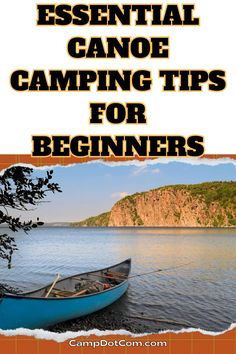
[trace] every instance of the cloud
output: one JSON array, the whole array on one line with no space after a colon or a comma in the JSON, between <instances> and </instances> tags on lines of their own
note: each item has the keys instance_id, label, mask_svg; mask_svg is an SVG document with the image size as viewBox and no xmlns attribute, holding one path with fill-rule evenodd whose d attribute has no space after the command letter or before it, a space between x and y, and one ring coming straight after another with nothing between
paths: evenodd
<instances>
[{"instance_id":1,"label":"cloud","mask_svg":"<svg viewBox=\"0 0 236 354\"><path fill-rule=\"evenodd\" d=\"M111 194L111 198L118 198L120 199L124 198L130 194L127 192L116 192Z\"/></svg>"},{"instance_id":2,"label":"cloud","mask_svg":"<svg viewBox=\"0 0 236 354\"><path fill-rule=\"evenodd\" d=\"M160 169L156 168L152 170L151 169L151 173L155 174L159 174L161 172Z\"/></svg>"},{"instance_id":3,"label":"cloud","mask_svg":"<svg viewBox=\"0 0 236 354\"><path fill-rule=\"evenodd\" d=\"M142 166L135 168L135 169L132 173L133 176L137 176L147 173L158 174L160 173L160 169L158 168L150 169L148 165L142 165Z\"/></svg>"},{"instance_id":4,"label":"cloud","mask_svg":"<svg viewBox=\"0 0 236 354\"><path fill-rule=\"evenodd\" d=\"M134 176L138 176L147 172L147 165L143 165L139 167L134 170L132 174Z\"/></svg>"}]
</instances>

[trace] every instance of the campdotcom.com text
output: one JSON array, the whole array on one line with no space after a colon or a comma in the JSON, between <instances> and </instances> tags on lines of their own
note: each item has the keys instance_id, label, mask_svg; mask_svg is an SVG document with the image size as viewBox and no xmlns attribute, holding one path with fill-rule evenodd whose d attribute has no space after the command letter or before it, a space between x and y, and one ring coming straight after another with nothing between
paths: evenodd
<instances>
[{"instance_id":1,"label":"campdotcom.com text","mask_svg":"<svg viewBox=\"0 0 236 354\"><path fill-rule=\"evenodd\" d=\"M99 347L167 347L167 344L168 345L166 341L130 341L122 339L120 340L107 340L103 339L95 341L79 341L73 339L69 341L69 345L72 347L90 347L94 348Z\"/></svg>"}]
</instances>

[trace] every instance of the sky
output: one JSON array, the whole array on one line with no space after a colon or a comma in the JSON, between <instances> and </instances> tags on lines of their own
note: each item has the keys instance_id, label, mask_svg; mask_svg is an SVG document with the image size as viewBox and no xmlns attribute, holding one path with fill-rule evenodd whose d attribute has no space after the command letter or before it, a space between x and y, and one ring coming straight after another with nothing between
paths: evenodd
<instances>
[{"instance_id":1,"label":"sky","mask_svg":"<svg viewBox=\"0 0 236 354\"><path fill-rule=\"evenodd\" d=\"M192 165L194 164L180 162L156 163L147 164L146 162L138 164L109 164L97 163L90 163L73 165L68 167L54 167L53 181L59 183L63 193L49 194L43 203L38 206L34 211L28 212L21 212L20 214L23 219L34 218L38 217L45 222L68 222L79 221L91 216L94 216L110 210L114 203L127 195L133 194L137 192L147 191L151 189L166 185L181 184L191 184L209 181L228 181L232 180L236 181L236 164L229 162L212 166L204 164ZM36 169L35 174L38 176L44 175L45 171Z\"/></svg>"}]
</instances>

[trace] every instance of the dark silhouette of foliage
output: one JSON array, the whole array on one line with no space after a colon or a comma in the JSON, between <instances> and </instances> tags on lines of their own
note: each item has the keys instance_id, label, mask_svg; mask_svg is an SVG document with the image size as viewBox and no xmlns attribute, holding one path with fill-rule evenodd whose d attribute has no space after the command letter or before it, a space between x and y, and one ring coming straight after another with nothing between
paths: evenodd
<instances>
[{"instance_id":1,"label":"dark silhouette of foliage","mask_svg":"<svg viewBox=\"0 0 236 354\"><path fill-rule=\"evenodd\" d=\"M45 177L34 177L32 168L21 166L16 166L6 170L0 177L0 225L3 224L8 226L11 231L15 232L22 230L27 233L33 228L43 225L44 223L37 218L36 223L31 220L22 222L20 217L14 217L10 214L10 210L27 211L31 210L33 207L38 205L46 196L48 192L61 192L59 185L52 182L53 170L47 171ZM0 235L0 257L8 262L8 267L11 267L12 254L17 248L14 236L6 234Z\"/></svg>"}]
</instances>

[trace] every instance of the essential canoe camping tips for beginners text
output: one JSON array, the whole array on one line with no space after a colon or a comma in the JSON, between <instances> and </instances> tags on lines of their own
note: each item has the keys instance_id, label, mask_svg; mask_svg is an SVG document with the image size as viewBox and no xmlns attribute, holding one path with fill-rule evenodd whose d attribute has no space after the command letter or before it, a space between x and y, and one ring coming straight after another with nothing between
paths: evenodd
<instances>
[{"instance_id":1,"label":"essential canoe camping tips for beginners text","mask_svg":"<svg viewBox=\"0 0 236 354\"><path fill-rule=\"evenodd\" d=\"M161 88L162 95L169 92L174 93L194 93L210 91L213 93L223 91L226 86L226 71L222 69L207 70L158 68L155 74L148 70L98 70L94 69L80 70L79 65L76 70L67 69L59 70L41 68L36 70L24 68L12 72L10 79L10 85L15 91L24 92L45 92L49 94L55 92L92 92L94 102L89 104L90 115L89 124L106 124L107 121L114 125L125 123L137 125L147 123L148 119L145 104L141 102L116 102L120 92L150 92L154 80L158 80L157 90ZM200 26L200 17L194 4L161 4L89 4L36 4L36 20L35 24L40 29L47 25L48 31L52 27L57 26L61 29L66 26L87 26L96 28L100 26L118 26L121 32L123 26L133 26L143 34L143 26L152 27L161 26L168 29L180 26L193 28ZM204 138L198 134L183 137L180 131L175 136L159 135L155 131L153 136L113 136L84 136L78 131L77 135L72 137L68 135L49 136L43 135L33 135L32 141L33 145L32 156L37 157L64 157L73 156L77 158L84 157L154 157L198 157L204 155ZM94 37L86 36L67 39L67 53L72 60L88 59L119 60L123 58L129 59L168 60L171 39L167 36L159 37L143 37L138 35L134 38L128 37ZM115 92L115 102L96 102L96 92ZM70 116L65 120L68 128ZM182 110L180 116L173 119L181 119ZM185 49L189 51L188 42ZM148 109L155 110L154 106Z\"/></svg>"}]
</instances>

